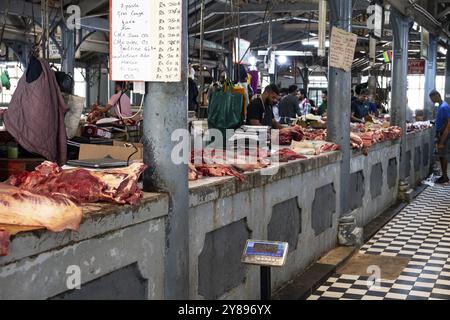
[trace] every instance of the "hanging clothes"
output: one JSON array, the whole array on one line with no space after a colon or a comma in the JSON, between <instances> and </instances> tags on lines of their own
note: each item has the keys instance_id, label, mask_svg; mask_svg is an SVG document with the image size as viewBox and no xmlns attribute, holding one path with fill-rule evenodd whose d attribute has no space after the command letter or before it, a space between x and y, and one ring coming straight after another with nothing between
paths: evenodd
<instances>
[{"instance_id":1,"label":"hanging clothes","mask_svg":"<svg viewBox=\"0 0 450 320\"><path fill-rule=\"evenodd\" d=\"M253 90L254 94L258 93L257 92L259 80L259 74L257 70L252 70L248 72L251 76L251 82L250 84Z\"/></svg>"},{"instance_id":2,"label":"hanging clothes","mask_svg":"<svg viewBox=\"0 0 450 320\"><path fill-rule=\"evenodd\" d=\"M49 64L44 60L31 57L27 71L20 79L17 87L13 95L4 119L6 129L24 149L30 152L38 154L51 161L56 162L60 165L65 164L67 155L66 131L64 118L68 108L65 103L61 93L54 73L50 68Z\"/></svg>"}]
</instances>

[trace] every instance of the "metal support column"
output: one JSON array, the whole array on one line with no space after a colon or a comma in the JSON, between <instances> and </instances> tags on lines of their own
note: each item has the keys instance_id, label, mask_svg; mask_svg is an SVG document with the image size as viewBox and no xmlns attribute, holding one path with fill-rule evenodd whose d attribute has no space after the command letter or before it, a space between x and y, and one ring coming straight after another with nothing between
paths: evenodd
<instances>
[{"instance_id":1,"label":"metal support column","mask_svg":"<svg viewBox=\"0 0 450 320\"><path fill-rule=\"evenodd\" d=\"M62 25L62 44L63 50L61 60L62 71L74 76L75 51L75 35L74 30L70 30L64 25Z\"/></svg>"},{"instance_id":2,"label":"metal support column","mask_svg":"<svg viewBox=\"0 0 450 320\"><path fill-rule=\"evenodd\" d=\"M188 169L187 162L190 156L190 151L186 147L181 155L175 152L177 156L182 156L184 161L180 165L172 156L172 152L179 147L181 142L189 144L187 132L188 88L187 76L188 72L188 32L187 20L188 1L182 1L182 19L183 23L182 32L181 59L181 82L165 83L158 83L154 82L146 84L146 90L144 116L144 161L149 167L144 174L144 191L163 191L169 195L169 210L166 223L165 262L165 299L189 299L189 263L188 192ZM176 134L172 137L176 129L183 129L185 135L184 140Z\"/></svg>"},{"instance_id":3,"label":"metal support column","mask_svg":"<svg viewBox=\"0 0 450 320\"><path fill-rule=\"evenodd\" d=\"M400 185L407 184L406 179L410 174L406 171L405 159L406 147L406 112L407 80L408 50L409 31L410 18L402 15L401 13L394 9L391 12L391 22L393 33L393 47L392 78L392 95L390 115L391 115L391 125L402 127L402 137L401 141L399 171Z\"/></svg>"},{"instance_id":4,"label":"metal support column","mask_svg":"<svg viewBox=\"0 0 450 320\"><path fill-rule=\"evenodd\" d=\"M450 49L449 47L447 48L446 59L445 80L445 89L444 100L448 103L450 103Z\"/></svg>"},{"instance_id":5,"label":"metal support column","mask_svg":"<svg viewBox=\"0 0 450 320\"><path fill-rule=\"evenodd\" d=\"M437 48L437 37L431 34L430 34L429 38L428 57L426 63L425 77L424 94L424 120L430 120L434 118L434 106L429 97L430 91L436 89L436 70ZM443 93L440 94L443 95Z\"/></svg>"},{"instance_id":6,"label":"metal support column","mask_svg":"<svg viewBox=\"0 0 450 320\"><path fill-rule=\"evenodd\" d=\"M200 84L200 93L198 98L200 106L204 105L203 97L204 87L204 47L203 49L204 43L204 17L205 5L204 0L201 0L201 5L200 26L200 47L199 51L200 65L200 72L199 76Z\"/></svg>"},{"instance_id":7,"label":"metal support column","mask_svg":"<svg viewBox=\"0 0 450 320\"><path fill-rule=\"evenodd\" d=\"M86 75L86 101L86 106L89 108L91 104L91 82L92 84L91 77L92 77L91 72L91 68L88 64L85 69ZM97 89L100 90L100 88Z\"/></svg>"},{"instance_id":8,"label":"metal support column","mask_svg":"<svg viewBox=\"0 0 450 320\"><path fill-rule=\"evenodd\" d=\"M306 91L304 92L308 92L309 78L309 70L305 63L305 67L302 69L303 79L303 89Z\"/></svg>"},{"instance_id":9,"label":"metal support column","mask_svg":"<svg viewBox=\"0 0 450 320\"><path fill-rule=\"evenodd\" d=\"M350 210L349 205L350 194L349 190L350 182L350 120L351 100L350 96L351 88L351 72L346 72L343 70L329 67L328 73L329 81L328 87L327 134L327 139L341 145L342 157L340 172L340 202L341 206L337 210L341 216L348 214ZM329 0L330 12L330 27L335 26L350 32L352 19L352 0Z\"/></svg>"}]
</instances>

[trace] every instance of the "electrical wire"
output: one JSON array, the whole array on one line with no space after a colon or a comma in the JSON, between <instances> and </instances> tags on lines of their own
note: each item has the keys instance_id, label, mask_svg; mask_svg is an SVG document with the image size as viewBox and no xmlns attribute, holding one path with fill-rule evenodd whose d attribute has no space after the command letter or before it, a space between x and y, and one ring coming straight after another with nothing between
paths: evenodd
<instances>
[{"instance_id":1,"label":"electrical wire","mask_svg":"<svg viewBox=\"0 0 450 320\"><path fill-rule=\"evenodd\" d=\"M123 116L121 112L121 99L123 95L124 94L129 90L127 85L127 87L126 90L122 90L118 100L119 107L117 111L116 109L117 114L120 118L121 119L131 119L133 118L140 113L141 113L142 110L145 97L145 94L142 94L142 97L140 106L138 111L133 115L128 117L129 116Z\"/></svg>"}]
</instances>

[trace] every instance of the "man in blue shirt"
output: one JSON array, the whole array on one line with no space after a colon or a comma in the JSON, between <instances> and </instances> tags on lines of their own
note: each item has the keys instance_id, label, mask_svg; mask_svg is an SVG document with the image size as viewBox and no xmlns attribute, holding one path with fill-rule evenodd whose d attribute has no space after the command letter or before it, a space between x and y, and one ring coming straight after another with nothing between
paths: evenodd
<instances>
[{"instance_id":1,"label":"man in blue shirt","mask_svg":"<svg viewBox=\"0 0 450 320\"><path fill-rule=\"evenodd\" d=\"M435 90L432 90L429 95L431 100L434 104L438 103L439 105L437 109L436 116L435 124L436 130L436 141L439 148L437 148L442 171L442 176L435 182L441 184L449 182L447 171L448 158L447 158L449 146L449 140L445 134L444 136L444 130L446 129L447 125L450 120L450 108L447 102L443 101L439 92Z\"/></svg>"}]
</instances>

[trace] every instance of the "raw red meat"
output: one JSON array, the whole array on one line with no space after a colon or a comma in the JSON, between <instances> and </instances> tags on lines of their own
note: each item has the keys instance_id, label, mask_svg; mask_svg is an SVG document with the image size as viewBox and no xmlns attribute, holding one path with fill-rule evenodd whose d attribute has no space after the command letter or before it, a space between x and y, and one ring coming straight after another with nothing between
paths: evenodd
<instances>
[{"instance_id":1,"label":"raw red meat","mask_svg":"<svg viewBox=\"0 0 450 320\"><path fill-rule=\"evenodd\" d=\"M189 163L188 166L188 181L193 181L198 179L198 173L195 167L192 163Z\"/></svg>"},{"instance_id":2,"label":"raw red meat","mask_svg":"<svg viewBox=\"0 0 450 320\"><path fill-rule=\"evenodd\" d=\"M313 129L309 128L304 130L304 136L305 140L325 140L326 138L326 130L322 129Z\"/></svg>"},{"instance_id":3,"label":"raw red meat","mask_svg":"<svg viewBox=\"0 0 450 320\"><path fill-rule=\"evenodd\" d=\"M286 162L297 159L304 159L308 157L301 155L288 148L282 148L275 153L274 156L278 157L278 161L281 162Z\"/></svg>"},{"instance_id":4,"label":"raw red meat","mask_svg":"<svg viewBox=\"0 0 450 320\"><path fill-rule=\"evenodd\" d=\"M5 256L9 254L9 251L10 237L9 233L3 230L0 230L0 256Z\"/></svg>"},{"instance_id":5,"label":"raw red meat","mask_svg":"<svg viewBox=\"0 0 450 320\"><path fill-rule=\"evenodd\" d=\"M98 107L96 106L94 106L91 112L87 115L87 120L86 118L87 123L91 124L95 124L98 120L102 119L105 115L106 114L96 108Z\"/></svg>"},{"instance_id":6,"label":"raw red meat","mask_svg":"<svg viewBox=\"0 0 450 320\"><path fill-rule=\"evenodd\" d=\"M10 184L39 194L50 195L57 193L62 194L79 203L87 202L108 201L123 204L127 203L134 204L141 198L142 192L137 185L138 178L147 167L141 163L135 163L126 168L120 169L113 169L101 171L92 171L79 168L75 169L63 170L54 163L45 161L32 172L10 177Z\"/></svg>"},{"instance_id":7,"label":"raw red meat","mask_svg":"<svg viewBox=\"0 0 450 320\"><path fill-rule=\"evenodd\" d=\"M219 164L204 164L200 165L195 165L197 171L203 176L221 177L226 175L230 176L234 176L240 181L244 181L244 175L241 174L234 170L228 166Z\"/></svg>"},{"instance_id":8,"label":"raw red meat","mask_svg":"<svg viewBox=\"0 0 450 320\"><path fill-rule=\"evenodd\" d=\"M82 209L64 195L56 193L49 195L41 195L12 186L5 184L0 184L0 224L7 225L37 227L44 227L52 231L57 232L62 231L66 229L77 230L82 217Z\"/></svg>"},{"instance_id":9,"label":"raw red meat","mask_svg":"<svg viewBox=\"0 0 450 320\"><path fill-rule=\"evenodd\" d=\"M301 141L303 138L304 134L302 128L299 126L292 126L294 127L283 128L279 130L279 145L290 145L292 141L293 140L297 141Z\"/></svg>"}]
</instances>

